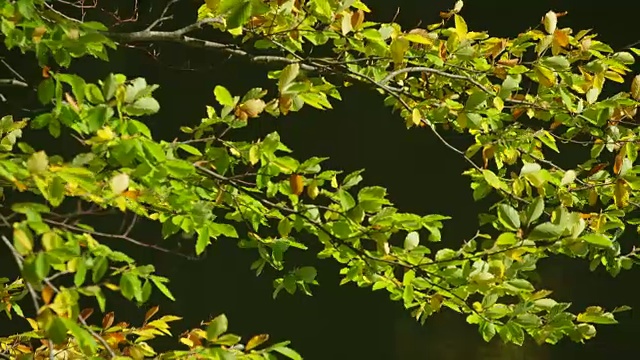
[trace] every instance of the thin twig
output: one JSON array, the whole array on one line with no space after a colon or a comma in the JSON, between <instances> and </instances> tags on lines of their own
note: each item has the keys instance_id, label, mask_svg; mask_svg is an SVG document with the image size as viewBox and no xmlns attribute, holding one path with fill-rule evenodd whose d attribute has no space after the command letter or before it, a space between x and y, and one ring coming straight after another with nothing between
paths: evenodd
<instances>
[{"instance_id":1,"label":"thin twig","mask_svg":"<svg viewBox=\"0 0 640 360\"><path fill-rule=\"evenodd\" d=\"M73 225L49 219L43 219L44 222L58 226L73 231L85 233L95 236L104 237L104 238L121 239L139 246L153 249L162 252L175 255L192 260L197 259L192 256L172 251L163 247L139 241L128 236L124 234L111 234L87 229Z\"/></svg>"},{"instance_id":2,"label":"thin twig","mask_svg":"<svg viewBox=\"0 0 640 360\"><path fill-rule=\"evenodd\" d=\"M0 79L0 86L7 87L11 86L24 87L29 87L29 85L25 82L15 79Z\"/></svg>"},{"instance_id":3,"label":"thin twig","mask_svg":"<svg viewBox=\"0 0 640 360\"><path fill-rule=\"evenodd\" d=\"M173 4L174 4L180 0L171 0L169 1L168 1L164 8L159 17L148 26L145 30L151 30L160 24L165 20L173 19L172 18L172 16L166 16L166 14Z\"/></svg>"}]
</instances>

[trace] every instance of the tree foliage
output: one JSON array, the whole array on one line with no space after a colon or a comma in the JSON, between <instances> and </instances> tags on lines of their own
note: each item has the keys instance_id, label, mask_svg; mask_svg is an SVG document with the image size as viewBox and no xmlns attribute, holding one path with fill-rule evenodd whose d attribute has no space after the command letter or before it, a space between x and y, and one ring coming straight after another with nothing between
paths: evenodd
<instances>
[{"instance_id":1,"label":"tree foliage","mask_svg":"<svg viewBox=\"0 0 640 360\"><path fill-rule=\"evenodd\" d=\"M639 131L634 119L640 98L640 77L630 73L639 49L617 52L588 32L561 27L561 14L549 11L539 25L508 39L469 29L461 14L462 0L441 15L442 21L423 28L403 29L399 24L368 21L369 8L360 0L206 0L197 10L197 21L176 30L157 30L175 1L170 1L159 18L140 32L113 32L103 23L77 20L62 11L55 0L0 0L1 29L6 48L36 58L43 75L37 87L38 100L47 107L31 119L17 119L6 113L0 121L0 175L3 193L32 193L31 201L2 204L3 243L11 251L22 274L18 279L0 278L0 305L8 318L29 323L32 331L0 338L0 358L172 358L249 359L302 358L285 343L269 344L267 334L244 340L228 331L227 318L222 314L179 336L178 350L158 354L148 341L170 334L169 323L181 319L173 315L156 316L159 307L151 307L141 324L117 323L104 294L110 291L141 305L156 291L173 300L167 278L156 275L152 264L140 264L128 255L110 248L106 239L116 238L161 251L169 250L131 238L132 222L125 233L103 233L88 225L90 217L112 209L161 224L164 239L180 232L192 238L196 256L219 238L231 238L257 254L251 267L259 275L266 266L279 271L272 296L283 292L309 294L318 283L313 266L290 267L284 259L289 249L307 250L313 238L324 248L317 257L342 263L343 282L388 292L391 300L400 301L420 321L445 308L465 315L487 342L497 334L503 341L522 345L527 334L540 343L556 343L566 337L580 343L595 336L597 324L616 324L614 313L627 307L608 310L595 306L570 312L570 303L554 301L549 290L535 288L530 279L540 259L559 256L586 259L591 270L601 265L613 276L638 264L637 251L621 243L622 233L637 231L640 182L637 165ZM330 110L345 85L363 83L384 96L384 103L400 114L410 131L430 131L451 150L466 160L474 200L489 198L493 204L480 217L477 235L459 246L432 251L430 244L441 241L441 230L448 217L435 214L412 214L393 207L383 186L361 186L362 170L347 174L322 168L323 158L296 159L275 132L254 141L233 141L234 130L254 122L299 111ZM155 140L144 118L161 108L152 95L157 86L119 73L100 79L84 79L68 70L75 58L92 57L108 62L109 51L133 43L169 42L222 52L277 66L266 75L274 81L268 89L254 88L243 94L233 94L220 84L213 89L215 99L198 125L180 128L182 134L174 142ZM24 129L48 133L53 143L70 134L84 150L70 159L41 150L44 145L21 140ZM466 149L455 148L439 134L446 131L470 134L476 142ZM589 146L582 163L558 165L556 153ZM203 33L231 33L229 44L214 42ZM610 95L603 93L608 82L621 83L627 90ZM91 298L100 315L77 305L82 298ZM3 85L29 86L19 77L1 80ZM79 211L61 214L58 209L77 201ZM23 312L23 304L30 301L34 311ZM330 55L315 58L310 49Z\"/></svg>"}]
</instances>

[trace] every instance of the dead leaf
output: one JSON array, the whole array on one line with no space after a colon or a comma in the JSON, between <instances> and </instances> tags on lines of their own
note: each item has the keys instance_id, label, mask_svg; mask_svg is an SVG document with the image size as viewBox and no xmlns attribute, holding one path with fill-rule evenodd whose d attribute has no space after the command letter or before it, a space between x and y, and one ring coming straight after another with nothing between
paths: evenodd
<instances>
[{"instance_id":1,"label":"dead leaf","mask_svg":"<svg viewBox=\"0 0 640 360\"><path fill-rule=\"evenodd\" d=\"M102 321L102 328L104 329L108 329L113 324L114 320L114 312L108 312L110 313L105 314Z\"/></svg>"},{"instance_id":2,"label":"dead leaf","mask_svg":"<svg viewBox=\"0 0 640 360\"><path fill-rule=\"evenodd\" d=\"M148 320L152 317L158 312L159 308L159 306L158 305L151 307L146 313L144 319L144 323L146 324Z\"/></svg>"},{"instance_id":3,"label":"dead leaf","mask_svg":"<svg viewBox=\"0 0 640 360\"><path fill-rule=\"evenodd\" d=\"M290 186L293 194L298 195L299 195L303 192L304 186L303 182L303 178L301 175L297 174L292 174L290 177Z\"/></svg>"}]
</instances>

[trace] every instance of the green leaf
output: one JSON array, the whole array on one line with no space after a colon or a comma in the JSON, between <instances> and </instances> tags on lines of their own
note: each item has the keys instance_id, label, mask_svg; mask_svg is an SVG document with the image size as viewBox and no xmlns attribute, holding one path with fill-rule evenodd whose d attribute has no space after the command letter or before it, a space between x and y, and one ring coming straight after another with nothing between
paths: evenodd
<instances>
[{"instance_id":1,"label":"green leaf","mask_svg":"<svg viewBox=\"0 0 640 360\"><path fill-rule=\"evenodd\" d=\"M175 301L174 297L170 291L164 284L163 282L158 279L158 277L152 276L150 277L155 286L168 298L173 301Z\"/></svg>"},{"instance_id":2,"label":"green leaf","mask_svg":"<svg viewBox=\"0 0 640 360\"><path fill-rule=\"evenodd\" d=\"M490 322L486 321L483 320L479 325L479 330L483 338L486 342L488 342L494 337L496 333L496 329L494 324Z\"/></svg>"},{"instance_id":3,"label":"green leaf","mask_svg":"<svg viewBox=\"0 0 640 360\"><path fill-rule=\"evenodd\" d=\"M136 100L131 104L124 106L123 110L130 115L138 116L145 115L151 115L156 113L160 110L160 106L158 102L154 98L150 97L143 97Z\"/></svg>"},{"instance_id":4,"label":"green leaf","mask_svg":"<svg viewBox=\"0 0 640 360\"><path fill-rule=\"evenodd\" d=\"M552 241L557 239L561 236L564 231L564 227L554 224L550 222L546 222L536 226L530 233L527 239L535 241L538 240L545 240Z\"/></svg>"},{"instance_id":5,"label":"green leaf","mask_svg":"<svg viewBox=\"0 0 640 360\"><path fill-rule=\"evenodd\" d=\"M55 316L48 324L45 330L46 336L52 341L56 344L61 344L66 340L67 336L67 328L64 321L60 317Z\"/></svg>"},{"instance_id":6,"label":"green leaf","mask_svg":"<svg viewBox=\"0 0 640 360\"><path fill-rule=\"evenodd\" d=\"M203 253L205 249L210 243L210 237L209 230L207 226L197 229L197 230L198 235L195 250L197 256Z\"/></svg>"},{"instance_id":7,"label":"green leaf","mask_svg":"<svg viewBox=\"0 0 640 360\"><path fill-rule=\"evenodd\" d=\"M496 175L491 170L484 169L482 172L484 178L487 183L492 187L496 189L507 191L508 189L507 185Z\"/></svg>"},{"instance_id":8,"label":"green leaf","mask_svg":"<svg viewBox=\"0 0 640 360\"><path fill-rule=\"evenodd\" d=\"M465 105L465 109L466 111L470 111L475 110L485 104L486 100L487 100L488 96L485 92L481 91L477 91L473 92L469 97Z\"/></svg>"},{"instance_id":9,"label":"green leaf","mask_svg":"<svg viewBox=\"0 0 640 360\"><path fill-rule=\"evenodd\" d=\"M356 205L355 198L354 200L350 193L342 189L341 189L337 191L337 192L342 208L344 211L348 211Z\"/></svg>"},{"instance_id":10,"label":"green leaf","mask_svg":"<svg viewBox=\"0 0 640 360\"><path fill-rule=\"evenodd\" d=\"M195 167L188 162L183 160L177 160L171 159L173 160L168 160L163 164L167 170L169 174L177 178L184 178L188 176L193 174L195 171Z\"/></svg>"},{"instance_id":11,"label":"green leaf","mask_svg":"<svg viewBox=\"0 0 640 360\"><path fill-rule=\"evenodd\" d=\"M525 214L525 225L527 227L537 220L543 214L544 208L544 200L541 196L537 197L527 206Z\"/></svg>"},{"instance_id":12,"label":"green leaf","mask_svg":"<svg viewBox=\"0 0 640 360\"><path fill-rule=\"evenodd\" d=\"M198 149L193 146L186 144L180 144L179 147L181 149L192 155L200 156L204 155Z\"/></svg>"},{"instance_id":13,"label":"green leaf","mask_svg":"<svg viewBox=\"0 0 640 360\"><path fill-rule=\"evenodd\" d=\"M278 87L281 93L284 93L291 82L293 82L298 75L300 68L299 64L295 63L294 64L290 64L285 67L282 71L279 78Z\"/></svg>"},{"instance_id":14,"label":"green leaf","mask_svg":"<svg viewBox=\"0 0 640 360\"><path fill-rule=\"evenodd\" d=\"M50 103L54 96L55 88L54 82L52 78L49 78L42 81L39 85L37 91L38 98L41 103L45 105Z\"/></svg>"},{"instance_id":15,"label":"green leaf","mask_svg":"<svg viewBox=\"0 0 640 360\"><path fill-rule=\"evenodd\" d=\"M420 240L419 233L415 231L408 233L404 241L404 249L408 251L415 249L419 244Z\"/></svg>"},{"instance_id":16,"label":"green leaf","mask_svg":"<svg viewBox=\"0 0 640 360\"><path fill-rule=\"evenodd\" d=\"M215 235L215 236L222 235L229 238L238 238L238 235L236 230L235 227L229 224L219 223L210 223L210 230L212 230Z\"/></svg>"},{"instance_id":17,"label":"green leaf","mask_svg":"<svg viewBox=\"0 0 640 360\"><path fill-rule=\"evenodd\" d=\"M131 272L126 272L121 275L119 286L122 294L127 300L131 300L135 297L137 298L141 296L141 282L137 275L136 275Z\"/></svg>"},{"instance_id":18,"label":"green leaf","mask_svg":"<svg viewBox=\"0 0 640 360\"><path fill-rule=\"evenodd\" d=\"M518 239L515 233L507 232L508 233L504 233L500 234L496 240L496 245L512 245L517 243Z\"/></svg>"},{"instance_id":19,"label":"green leaf","mask_svg":"<svg viewBox=\"0 0 640 360\"><path fill-rule=\"evenodd\" d=\"M100 89L97 85L93 84L87 84L85 87L85 96L91 103L96 104L100 104L105 102L104 96L103 95Z\"/></svg>"},{"instance_id":20,"label":"green leaf","mask_svg":"<svg viewBox=\"0 0 640 360\"><path fill-rule=\"evenodd\" d=\"M542 61L543 65L556 70L565 70L571 66L571 65L567 58L563 56L552 56L542 59Z\"/></svg>"},{"instance_id":21,"label":"green leaf","mask_svg":"<svg viewBox=\"0 0 640 360\"><path fill-rule=\"evenodd\" d=\"M212 341L216 339L227 331L228 327L228 320L225 314L221 314L213 319L209 324L206 331L208 340Z\"/></svg>"},{"instance_id":22,"label":"green leaf","mask_svg":"<svg viewBox=\"0 0 640 360\"><path fill-rule=\"evenodd\" d=\"M114 74L109 74L103 82L102 88L102 92L104 97L107 101L111 100L115 94L117 88L119 84L119 82L117 78Z\"/></svg>"},{"instance_id":23,"label":"green leaf","mask_svg":"<svg viewBox=\"0 0 640 360\"><path fill-rule=\"evenodd\" d=\"M597 307L589 307L586 312L578 314L577 319L578 322L600 324L616 324L618 323L612 313L604 312L601 308Z\"/></svg>"},{"instance_id":24,"label":"green leaf","mask_svg":"<svg viewBox=\"0 0 640 360\"><path fill-rule=\"evenodd\" d=\"M602 234L592 233L591 233L581 237L581 239L588 243L599 247L610 248L613 244L612 240L610 239L606 236Z\"/></svg>"},{"instance_id":25,"label":"green leaf","mask_svg":"<svg viewBox=\"0 0 640 360\"><path fill-rule=\"evenodd\" d=\"M279 235L282 237L288 237L290 232L292 228L292 224L288 218L284 218L279 221L278 226L279 227L277 227Z\"/></svg>"},{"instance_id":26,"label":"green leaf","mask_svg":"<svg viewBox=\"0 0 640 360\"><path fill-rule=\"evenodd\" d=\"M86 262L84 258L80 258L77 265L76 269L76 273L74 275L74 286L79 287L83 285L85 281L86 277L87 269Z\"/></svg>"},{"instance_id":27,"label":"green leaf","mask_svg":"<svg viewBox=\"0 0 640 360\"><path fill-rule=\"evenodd\" d=\"M220 105L225 106L235 106L235 101L230 93L225 87L219 85L217 86L216 86L214 90L214 94L216 99Z\"/></svg>"},{"instance_id":28,"label":"green leaf","mask_svg":"<svg viewBox=\"0 0 640 360\"><path fill-rule=\"evenodd\" d=\"M39 115L30 122L31 128L36 129L41 129L45 127L49 124L52 119L52 117L51 113L44 113Z\"/></svg>"},{"instance_id":29,"label":"green leaf","mask_svg":"<svg viewBox=\"0 0 640 360\"><path fill-rule=\"evenodd\" d=\"M235 29L240 27L244 25L249 19L251 15L252 9L252 3L245 0L240 4L232 9L226 19L227 29Z\"/></svg>"},{"instance_id":30,"label":"green leaf","mask_svg":"<svg viewBox=\"0 0 640 360\"><path fill-rule=\"evenodd\" d=\"M64 318L60 318L71 332L76 339L86 357L88 355L94 354L98 346L96 341L92 335L86 330L81 327L75 322L69 319Z\"/></svg>"},{"instance_id":31,"label":"green leaf","mask_svg":"<svg viewBox=\"0 0 640 360\"><path fill-rule=\"evenodd\" d=\"M301 360L303 359L301 355L292 349L284 346L282 347L276 347L271 349L293 360Z\"/></svg>"},{"instance_id":32,"label":"green leaf","mask_svg":"<svg viewBox=\"0 0 640 360\"><path fill-rule=\"evenodd\" d=\"M233 334L224 334L218 338L214 341L212 341L216 344L228 346L232 346L240 342L241 338L240 336Z\"/></svg>"},{"instance_id":33,"label":"green leaf","mask_svg":"<svg viewBox=\"0 0 640 360\"><path fill-rule=\"evenodd\" d=\"M544 130L543 131L539 131L536 133L536 137L544 144L551 149L558 153L560 153L556 143L556 140L548 131Z\"/></svg>"},{"instance_id":34,"label":"green leaf","mask_svg":"<svg viewBox=\"0 0 640 360\"><path fill-rule=\"evenodd\" d=\"M43 252L38 252L35 259L34 264L35 268L35 272L39 279L44 279L48 276L50 269L50 264L45 253Z\"/></svg>"},{"instance_id":35,"label":"green leaf","mask_svg":"<svg viewBox=\"0 0 640 360\"><path fill-rule=\"evenodd\" d=\"M306 266L296 270L296 275L303 281L307 283L310 283L314 281L317 275L317 271L314 267Z\"/></svg>"},{"instance_id":36,"label":"green leaf","mask_svg":"<svg viewBox=\"0 0 640 360\"><path fill-rule=\"evenodd\" d=\"M505 282L505 285L519 291L525 291L529 292L535 290L534 286L528 281L524 279L514 279Z\"/></svg>"},{"instance_id":37,"label":"green leaf","mask_svg":"<svg viewBox=\"0 0 640 360\"><path fill-rule=\"evenodd\" d=\"M105 257L99 257L95 259L92 268L92 280L94 283L98 283L103 277L106 273L108 269L108 259Z\"/></svg>"},{"instance_id":38,"label":"green leaf","mask_svg":"<svg viewBox=\"0 0 640 360\"><path fill-rule=\"evenodd\" d=\"M499 204L498 207L498 218L503 226L505 226L507 229L515 231L519 229L521 225L520 219L517 210L510 206L506 204Z\"/></svg>"},{"instance_id":39,"label":"green leaf","mask_svg":"<svg viewBox=\"0 0 640 360\"><path fill-rule=\"evenodd\" d=\"M525 334L521 326L513 321L510 321L505 324L504 329L508 334L508 339L515 344L521 346L524 342L525 338Z\"/></svg>"}]
</instances>

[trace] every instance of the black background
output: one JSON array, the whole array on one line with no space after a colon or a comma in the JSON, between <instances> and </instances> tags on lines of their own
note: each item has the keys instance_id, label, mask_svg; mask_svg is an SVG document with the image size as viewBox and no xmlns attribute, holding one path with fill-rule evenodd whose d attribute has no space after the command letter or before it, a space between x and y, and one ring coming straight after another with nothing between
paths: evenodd
<instances>
[{"instance_id":1,"label":"black background","mask_svg":"<svg viewBox=\"0 0 640 360\"><path fill-rule=\"evenodd\" d=\"M117 243L108 245L125 249L142 263L155 263L159 273L172 279L170 286L178 301L172 304L155 293L151 301L160 303L162 312L184 316L173 334L223 311L229 317L231 330L244 336L265 332L278 340L289 339L305 359L557 359L632 355L636 346L634 332L639 320L633 311L620 314L620 325L599 327L598 336L583 346L566 340L555 346L539 346L527 343L522 347L502 345L497 338L489 344L483 342L475 326L467 325L462 316L447 311L434 315L424 327L412 320L399 303L391 302L384 292L374 292L351 285L339 286L338 265L329 260L319 261L306 254L288 254L292 264L312 264L318 267L321 286L315 288L314 297L283 295L272 301L271 272L257 279L248 267L257 255L250 251L237 249L234 240L221 239L207 251L206 259L194 262ZM477 213L484 207L472 201L468 179L460 175L467 167L461 158L447 149L426 130L406 130L402 120L382 104L382 97L370 89L356 86L342 90L343 102L334 102L334 110L323 112L307 107L301 112L277 119L266 116L253 120L251 126L236 135L243 138L262 136L275 130L294 151L295 157L329 156L328 167L349 171L365 168L365 184L387 186L392 200L401 210L420 213L438 213L451 216L443 231L444 245L454 247L477 232ZM162 107L159 114L145 120L156 138L170 140L179 135L178 126L197 124L204 115L205 105L214 105L213 88L219 83L238 95L257 85L274 91L274 84L266 79L266 67L216 53L184 48L178 45L160 45L157 60L138 49L123 48L111 53L110 64L88 59L77 61L71 70L94 82L111 72L122 72L131 78L140 76L161 86L155 94ZM536 25L548 10L569 12L559 20L559 27L570 27L575 30L591 28L616 50L640 39L637 25L640 2L615 0L606 2L537 0L533 1L467 0L462 14L473 31L487 30L494 36L512 37ZM542 271L545 287L554 290L557 300L574 301L576 312L593 303L610 307L626 304L637 308L640 304L635 292L637 270L624 272L614 279L602 270L590 274L587 262L562 259L542 261ZM377 21L391 21L398 8L397 23L410 27L439 21L438 12L453 7L454 1L388 0L366 1L373 12L368 18ZM183 1L176 6L176 18L163 26L167 30L186 24L194 18L198 2ZM140 320L144 311L113 297L118 320ZM32 144L49 152L71 154L79 149L65 141L65 148L43 142L47 137L32 133ZM32 61L14 51L6 59L37 82ZM154 18L162 8L164 0L140 0L141 20ZM133 234L142 241L159 241L159 224L144 223ZM21 114L19 109L30 95L14 91L6 94L10 101L3 113ZM470 138L452 135L446 139L461 149L470 143ZM4 248L0 253L0 266L3 272L14 264ZM120 25L120 31L144 28L144 23ZM118 1L118 6L124 14L131 9L131 1ZM5 317L0 319L0 337L10 326ZM173 346L171 341L161 340L161 347ZM116 220L104 226L120 227Z\"/></svg>"}]
</instances>

